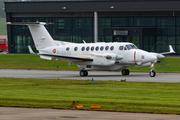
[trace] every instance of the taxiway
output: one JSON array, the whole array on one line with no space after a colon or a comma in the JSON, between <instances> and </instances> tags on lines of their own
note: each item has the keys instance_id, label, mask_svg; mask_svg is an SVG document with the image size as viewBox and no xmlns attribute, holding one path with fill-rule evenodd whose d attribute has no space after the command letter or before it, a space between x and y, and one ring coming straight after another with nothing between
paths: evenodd
<instances>
[{"instance_id":1,"label":"taxiway","mask_svg":"<svg viewBox=\"0 0 180 120\"><path fill-rule=\"evenodd\" d=\"M149 73L130 73L130 75L128 76L124 76L119 72L105 72L93 71L89 71L89 75L86 77L80 77L79 75L79 71L55 71L37 70L22 70L4 69L0 69L0 77L15 78L28 78L47 79L64 79L83 80L92 80L92 78L95 80L102 80L106 81L110 80L114 80L118 81L125 80L129 82L164 82L175 83L179 83L180 81L180 74L176 73L157 73L155 77L151 77L150 78Z\"/></svg>"},{"instance_id":2,"label":"taxiway","mask_svg":"<svg viewBox=\"0 0 180 120\"><path fill-rule=\"evenodd\" d=\"M70 110L66 110L48 109L40 109L22 108L14 108L4 107L0 107L0 119L3 120L178 120L180 119L180 115L174 115L156 114L150 114L132 113L115 112L111 112L93 111L86 111Z\"/></svg>"}]
</instances>

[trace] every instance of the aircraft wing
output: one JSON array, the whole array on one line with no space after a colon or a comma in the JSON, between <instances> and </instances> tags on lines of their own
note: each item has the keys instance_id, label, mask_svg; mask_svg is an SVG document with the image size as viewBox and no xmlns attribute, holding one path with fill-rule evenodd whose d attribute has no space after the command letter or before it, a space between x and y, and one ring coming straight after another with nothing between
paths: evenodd
<instances>
[{"instance_id":1,"label":"aircraft wing","mask_svg":"<svg viewBox=\"0 0 180 120\"><path fill-rule=\"evenodd\" d=\"M61 59L69 61L93 61L93 59L83 57L79 57L65 56L59 55L45 54L40 54L40 56L41 58L51 60L52 58L55 59Z\"/></svg>"},{"instance_id":2,"label":"aircraft wing","mask_svg":"<svg viewBox=\"0 0 180 120\"><path fill-rule=\"evenodd\" d=\"M169 52L161 53L159 53L163 55L164 54L168 54L175 53L175 52L172 47L173 46L169 45L169 49L170 51Z\"/></svg>"}]
</instances>

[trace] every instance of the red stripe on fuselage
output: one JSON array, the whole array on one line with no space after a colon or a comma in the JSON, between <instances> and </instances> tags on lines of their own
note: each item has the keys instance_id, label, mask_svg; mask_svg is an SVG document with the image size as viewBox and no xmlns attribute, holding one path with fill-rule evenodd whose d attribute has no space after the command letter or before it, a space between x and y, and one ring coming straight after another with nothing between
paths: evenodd
<instances>
[{"instance_id":1,"label":"red stripe on fuselage","mask_svg":"<svg viewBox=\"0 0 180 120\"><path fill-rule=\"evenodd\" d=\"M136 61L136 50L134 53L134 61Z\"/></svg>"},{"instance_id":2,"label":"red stripe on fuselage","mask_svg":"<svg viewBox=\"0 0 180 120\"><path fill-rule=\"evenodd\" d=\"M134 53L134 60L130 61L127 62L134 62L136 65L136 62L142 62L142 60L136 60L136 50Z\"/></svg>"}]
</instances>

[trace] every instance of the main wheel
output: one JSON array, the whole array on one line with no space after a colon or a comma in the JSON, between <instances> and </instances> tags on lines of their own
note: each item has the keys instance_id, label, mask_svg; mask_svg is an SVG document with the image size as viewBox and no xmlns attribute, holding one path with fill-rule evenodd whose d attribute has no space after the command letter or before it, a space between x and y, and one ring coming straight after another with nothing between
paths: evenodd
<instances>
[{"instance_id":1,"label":"main wheel","mask_svg":"<svg viewBox=\"0 0 180 120\"><path fill-rule=\"evenodd\" d=\"M85 74L84 70L81 70L80 72L80 76L83 77Z\"/></svg>"},{"instance_id":2,"label":"main wheel","mask_svg":"<svg viewBox=\"0 0 180 120\"><path fill-rule=\"evenodd\" d=\"M128 69L124 69L121 71L122 75L129 75L130 71Z\"/></svg>"},{"instance_id":3,"label":"main wheel","mask_svg":"<svg viewBox=\"0 0 180 120\"><path fill-rule=\"evenodd\" d=\"M85 75L83 76L88 76L88 71L86 70L84 70Z\"/></svg>"},{"instance_id":4,"label":"main wheel","mask_svg":"<svg viewBox=\"0 0 180 120\"><path fill-rule=\"evenodd\" d=\"M156 76L156 72L154 71L152 71L149 73L150 77L155 77Z\"/></svg>"},{"instance_id":5,"label":"main wheel","mask_svg":"<svg viewBox=\"0 0 180 120\"><path fill-rule=\"evenodd\" d=\"M130 73L131 72L127 69L124 71L126 71L126 75L129 75Z\"/></svg>"},{"instance_id":6,"label":"main wheel","mask_svg":"<svg viewBox=\"0 0 180 120\"><path fill-rule=\"evenodd\" d=\"M80 76L83 77L83 76L87 76L88 74L87 70L81 70L80 72Z\"/></svg>"}]
</instances>

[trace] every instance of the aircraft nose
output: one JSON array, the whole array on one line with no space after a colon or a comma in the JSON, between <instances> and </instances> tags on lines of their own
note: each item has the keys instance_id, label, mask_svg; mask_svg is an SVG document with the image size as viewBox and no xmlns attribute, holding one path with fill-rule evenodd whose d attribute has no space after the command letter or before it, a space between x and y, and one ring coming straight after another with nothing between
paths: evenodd
<instances>
[{"instance_id":1,"label":"aircraft nose","mask_svg":"<svg viewBox=\"0 0 180 120\"><path fill-rule=\"evenodd\" d=\"M157 61L157 57L155 55L149 54L148 53L148 58L150 62L154 62Z\"/></svg>"}]
</instances>

